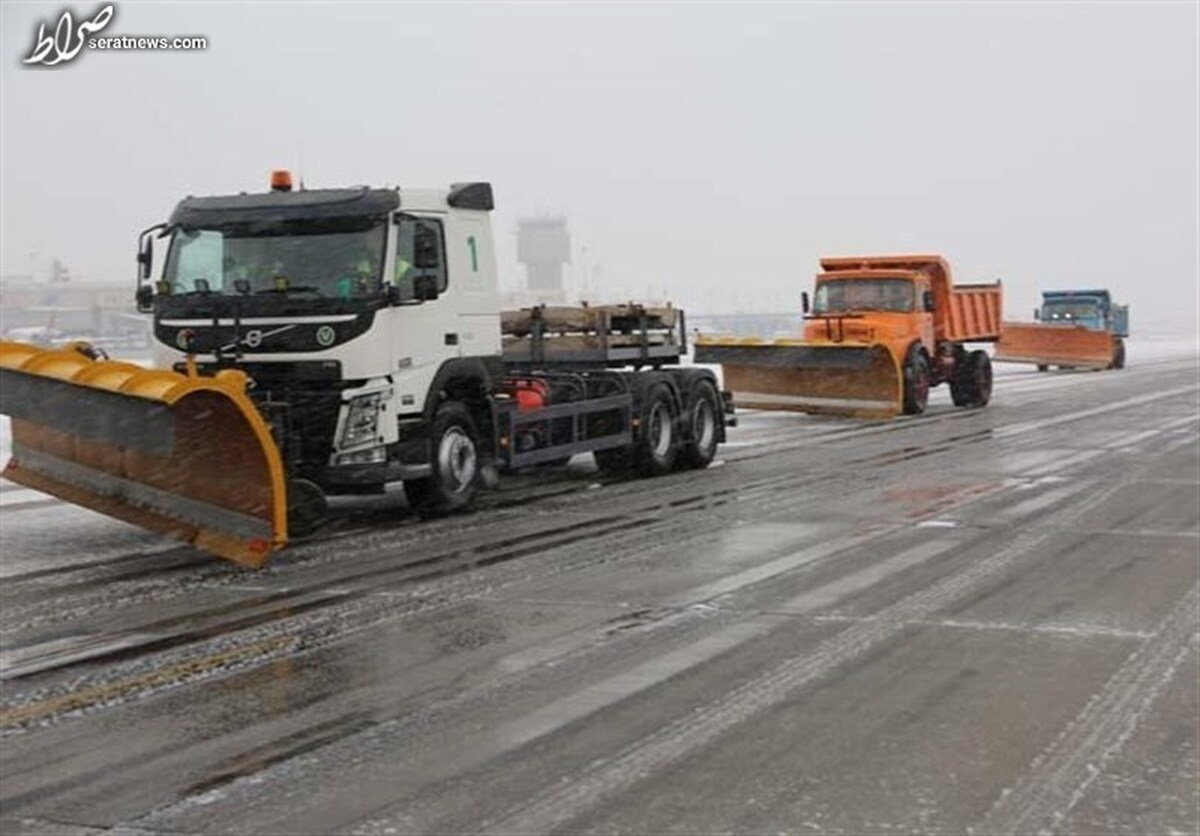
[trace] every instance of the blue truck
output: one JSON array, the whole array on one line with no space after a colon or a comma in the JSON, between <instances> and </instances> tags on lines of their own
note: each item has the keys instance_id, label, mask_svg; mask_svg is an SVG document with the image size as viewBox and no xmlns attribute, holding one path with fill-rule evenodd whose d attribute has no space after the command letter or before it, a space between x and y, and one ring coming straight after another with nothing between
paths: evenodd
<instances>
[{"instance_id":1,"label":"blue truck","mask_svg":"<svg viewBox=\"0 0 1200 836\"><path fill-rule=\"evenodd\" d=\"M1042 306L1034 311L1035 323L1003 322L994 360L1005 362L1035 363L1040 371L1047 371L1051 365L1061 368L1110 369L1124 369L1126 358L1124 340L1129 334L1128 306L1113 304L1109 290L1101 289L1044 291Z\"/></svg>"}]
</instances>

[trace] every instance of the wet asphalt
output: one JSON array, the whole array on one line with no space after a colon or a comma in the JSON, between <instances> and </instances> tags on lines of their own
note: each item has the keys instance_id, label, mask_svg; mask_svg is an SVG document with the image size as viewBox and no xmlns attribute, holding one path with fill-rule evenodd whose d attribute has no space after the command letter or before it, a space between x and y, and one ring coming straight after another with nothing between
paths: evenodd
<instances>
[{"instance_id":1,"label":"wet asphalt","mask_svg":"<svg viewBox=\"0 0 1200 836\"><path fill-rule=\"evenodd\" d=\"M1200 828L1198 643L1200 518L1200 368L1193 353L1131 354L1127 371L1083 373L1004 369L988 409L956 410L939 388L926 415L879 424L778 413L745 413L713 468L635 482L600 478L589 461L509 479L472 514L416 521L398 494L338 502L335 522L254 573L10 484L0 484L0 832L5 833L867 833L1196 833Z\"/></svg>"}]
</instances>

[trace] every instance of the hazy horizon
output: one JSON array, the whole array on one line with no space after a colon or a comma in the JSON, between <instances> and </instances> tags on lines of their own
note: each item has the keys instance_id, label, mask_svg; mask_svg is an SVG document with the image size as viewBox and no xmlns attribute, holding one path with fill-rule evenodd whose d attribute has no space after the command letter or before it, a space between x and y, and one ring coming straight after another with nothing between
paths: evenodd
<instances>
[{"instance_id":1,"label":"hazy horizon","mask_svg":"<svg viewBox=\"0 0 1200 836\"><path fill-rule=\"evenodd\" d=\"M136 232L164 218L183 195L263 190L271 168L291 168L311 187L363 184L433 187L479 178L495 184L498 262L505 287L520 285L514 236L519 217L566 215L573 238L572 290L584 279L605 298L668 298L696 312L795 310L823 254L939 252L949 259L960 282L1004 279L1007 317L1027 320L1041 289L1104 286L1132 307L1132 322L1192 331L1198 328L1197 6L1193 4L1063 5L730 5L118 4L104 35L204 35L210 46L202 52L85 52L72 63L51 70L24 67L39 21L53 29L61 4L9 2L0 7L0 273L22 275L59 259L82 281L132 281ZM82 19L100 7L68 6Z\"/></svg>"}]
</instances>

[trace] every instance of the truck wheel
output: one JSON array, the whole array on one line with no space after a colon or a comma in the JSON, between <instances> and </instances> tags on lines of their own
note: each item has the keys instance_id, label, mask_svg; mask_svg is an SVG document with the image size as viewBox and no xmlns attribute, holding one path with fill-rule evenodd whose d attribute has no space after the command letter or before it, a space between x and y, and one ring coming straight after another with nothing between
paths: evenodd
<instances>
[{"instance_id":1,"label":"truck wheel","mask_svg":"<svg viewBox=\"0 0 1200 836\"><path fill-rule=\"evenodd\" d=\"M292 479L287 482L287 524L289 537L305 537L315 532L325 520L327 515L327 502L323 490L315 483L305 479Z\"/></svg>"},{"instance_id":2,"label":"truck wheel","mask_svg":"<svg viewBox=\"0 0 1200 836\"><path fill-rule=\"evenodd\" d=\"M1115 346L1114 353L1110 368L1115 369L1121 369L1125 368L1126 356L1124 343L1122 339L1117 339Z\"/></svg>"},{"instance_id":3,"label":"truck wheel","mask_svg":"<svg viewBox=\"0 0 1200 836\"><path fill-rule=\"evenodd\" d=\"M1036 368L1038 372L1046 372L1049 370L1049 366L1045 364L1037 364Z\"/></svg>"},{"instance_id":4,"label":"truck wheel","mask_svg":"<svg viewBox=\"0 0 1200 836\"><path fill-rule=\"evenodd\" d=\"M989 401L992 390L992 371L989 357L986 352L977 350L962 356L955 366L950 382L952 400L955 405L960 407L973 408L985 406Z\"/></svg>"},{"instance_id":5,"label":"truck wheel","mask_svg":"<svg viewBox=\"0 0 1200 836\"><path fill-rule=\"evenodd\" d=\"M993 387L993 374L990 359L987 352L980 350L971 351L967 358L967 366L970 371L975 388L975 401L969 406L984 407L989 403Z\"/></svg>"},{"instance_id":6,"label":"truck wheel","mask_svg":"<svg viewBox=\"0 0 1200 836\"><path fill-rule=\"evenodd\" d=\"M634 445L633 456L634 465L640 474L647 476L660 475L671 471L679 450L676 429L677 417L675 403L669 390L661 384L655 384L648 388L643 406L641 427Z\"/></svg>"},{"instance_id":7,"label":"truck wheel","mask_svg":"<svg viewBox=\"0 0 1200 836\"><path fill-rule=\"evenodd\" d=\"M717 394L713 386L708 381L701 381L695 387L687 418L690 434L681 451L680 459L685 466L697 469L707 468L715 456L718 446L718 422L721 411Z\"/></svg>"},{"instance_id":8,"label":"truck wheel","mask_svg":"<svg viewBox=\"0 0 1200 836\"><path fill-rule=\"evenodd\" d=\"M465 406L454 401L440 406L435 414L431 430L432 476L403 482L406 496L412 509L425 513L446 513L463 509L471 504L478 489L480 473L479 441L475 424Z\"/></svg>"},{"instance_id":9,"label":"truck wheel","mask_svg":"<svg viewBox=\"0 0 1200 836\"><path fill-rule=\"evenodd\" d=\"M910 351L903 369L904 376L903 397L903 413L913 415L924 413L928 400L930 385L930 372L928 362L915 345Z\"/></svg>"}]
</instances>

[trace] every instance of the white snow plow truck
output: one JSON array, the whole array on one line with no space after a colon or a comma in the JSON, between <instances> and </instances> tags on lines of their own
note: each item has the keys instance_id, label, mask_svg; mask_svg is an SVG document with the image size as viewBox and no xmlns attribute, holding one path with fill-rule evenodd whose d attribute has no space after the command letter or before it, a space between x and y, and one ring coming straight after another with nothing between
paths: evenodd
<instances>
[{"instance_id":1,"label":"white snow plow truck","mask_svg":"<svg viewBox=\"0 0 1200 836\"><path fill-rule=\"evenodd\" d=\"M402 482L410 505L424 513L467 508L492 472L564 462L577 453L592 452L601 470L650 474L708 466L733 419L732 404L709 370L679 366L687 347L683 312L668 306L617 305L499 310L490 218L494 198L490 184L477 181L429 191L389 188L292 190L290 173L274 172L268 193L185 198L167 220L139 236L137 308L153 315L154 367L108 359L84 343L51 349L17 342L0 342L0 411L12 417L12 455L3 476L73 503L170 535L248 567L260 566L291 537L307 535L325 518L327 494L381 492L388 483Z\"/></svg>"}]
</instances>

